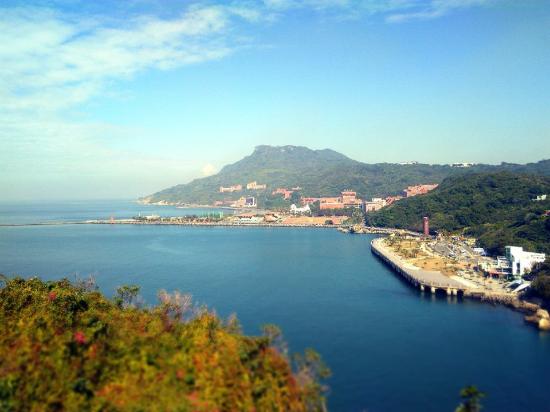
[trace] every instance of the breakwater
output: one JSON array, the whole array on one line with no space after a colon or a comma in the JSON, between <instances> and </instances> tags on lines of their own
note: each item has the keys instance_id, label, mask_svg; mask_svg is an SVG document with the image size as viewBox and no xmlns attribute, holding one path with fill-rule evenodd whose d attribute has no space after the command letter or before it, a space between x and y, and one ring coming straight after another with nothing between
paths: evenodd
<instances>
[{"instance_id":1,"label":"breakwater","mask_svg":"<svg viewBox=\"0 0 550 412\"><path fill-rule=\"evenodd\" d=\"M50 226L73 225L135 225L158 226L181 226L204 227L239 227L243 228L250 227L287 228L311 228L336 229L340 227L339 225L326 225L304 224L265 223L242 223L220 222L165 222L155 221L151 222L143 221L125 221L117 220L113 221L107 220L94 220L92 221L66 222L51 222L29 223L0 224L0 227L14 227L37 226Z\"/></svg>"},{"instance_id":2,"label":"breakwater","mask_svg":"<svg viewBox=\"0 0 550 412\"><path fill-rule=\"evenodd\" d=\"M463 284L447 277L440 272L423 270L410 264L405 261L382 244L384 238L378 238L371 241L371 251L410 283L422 291L426 290L435 293L438 291L442 291L449 295L463 295L469 291Z\"/></svg>"},{"instance_id":3,"label":"breakwater","mask_svg":"<svg viewBox=\"0 0 550 412\"><path fill-rule=\"evenodd\" d=\"M479 300L486 303L503 305L526 315L525 321L535 325L542 330L550 330L550 317L547 311L543 310L538 304L521 299L517 295L500 293L484 290L479 290L467 287L461 283L444 275L440 272L423 270L408 263L406 261L383 245L383 238L379 238L371 240L371 249L372 253L383 261L412 285L422 291L429 291L434 294L438 292L443 292L448 295L464 297Z\"/></svg>"}]
</instances>

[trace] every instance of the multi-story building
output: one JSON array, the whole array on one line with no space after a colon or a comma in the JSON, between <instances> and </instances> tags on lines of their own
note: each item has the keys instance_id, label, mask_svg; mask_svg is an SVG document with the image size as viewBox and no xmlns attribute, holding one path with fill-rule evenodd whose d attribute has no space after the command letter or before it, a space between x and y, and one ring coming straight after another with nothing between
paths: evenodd
<instances>
[{"instance_id":1,"label":"multi-story building","mask_svg":"<svg viewBox=\"0 0 550 412\"><path fill-rule=\"evenodd\" d=\"M232 204L232 207L241 208L253 208L257 207L257 205L255 197L243 197L245 196L241 197L236 201Z\"/></svg>"},{"instance_id":2,"label":"multi-story building","mask_svg":"<svg viewBox=\"0 0 550 412\"><path fill-rule=\"evenodd\" d=\"M246 187L248 191L249 190L264 190L268 187L267 186L266 184L257 184L256 180L252 182L248 183Z\"/></svg>"},{"instance_id":3,"label":"multi-story building","mask_svg":"<svg viewBox=\"0 0 550 412\"><path fill-rule=\"evenodd\" d=\"M530 271L534 264L544 262L546 257L545 253L537 253L524 251L522 247L512 246L505 246L505 253L506 257L510 264L511 268L512 275L520 276Z\"/></svg>"},{"instance_id":4,"label":"multi-story building","mask_svg":"<svg viewBox=\"0 0 550 412\"><path fill-rule=\"evenodd\" d=\"M349 190L341 192L341 196L337 197L323 197L319 198L321 210L332 209L355 208L361 208L363 205L363 201L357 198L356 192Z\"/></svg>"},{"instance_id":5,"label":"multi-story building","mask_svg":"<svg viewBox=\"0 0 550 412\"><path fill-rule=\"evenodd\" d=\"M387 205L387 203L386 199L378 198L372 198L372 200L370 201L365 201L364 204L363 209L365 213L379 210Z\"/></svg>"},{"instance_id":6,"label":"multi-story building","mask_svg":"<svg viewBox=\"0 0 550 412\"><path fill-rule=\"evenodd\" d=\"M238 184L239 185L234 185L227 187L220 186L219 191L221 193L231 193L235 192L242 191L242 185Z\"/></svg>"},{"instance_id":7,"label":"multi-story building","mask_svg":"<svg viewBox=\"0 0 550 412\"><path fill-rule=\"evenodd\" d=\"M311 197L303 197L301 200L302 204L305 205L310 205L314 203L319 201L320 203L321 198Z\"/></svg>"},{"instance_id":8,"label":"multi-story building","mask_svg":"<svg viewBox=\"0 0 550 412\"><path fill-rule=\"evenodd\" d=\"M341 197L321 197L320 200L320 208L321 210L332 209L343 209L345 206L343 202Z\"/></svg>"}]
</instances>

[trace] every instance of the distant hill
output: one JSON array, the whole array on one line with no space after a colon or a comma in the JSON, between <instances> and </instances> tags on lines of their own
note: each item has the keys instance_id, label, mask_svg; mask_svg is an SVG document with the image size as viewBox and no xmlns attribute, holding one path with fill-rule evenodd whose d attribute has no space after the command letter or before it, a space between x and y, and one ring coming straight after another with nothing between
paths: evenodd
<instances>
[{"instance_id":1,"label":"distant hill","mask_svg":"<svg viewBox=\"0 0 550 412\"><path fill-rule=\"evenodd\" d=\"M494 253L502 253L505 245L520 245L532 250L550 253L550 217L544 216L545 211L550 209L550 177L505 171L505 172L487 172L448 177L433 191L425 195L404 199L386 208L367 216L367 223L376 226L405 228L420 231L422 216L430 217L430 225L433 230L454 232L464 230L466 234L479 238L480 244ZM537 195L548 194L548 199L544 201L534 201Z\"/></svg>"},{"instance_id":2,"label":"distant hill","mask_svg":"<svg viewBox=\"0 0 550 412\"><path fill-rule=\"evenodd\" d=\"M175 186L142 198L144 202L155 203L161 201L176 203L210 204L216 200L235 199L244 194L255 194L259 199L260 205L276 187L290 187L300 186L304 196L335 196L345 189L355 190L360 197L367 198L401 193L404 188L410 185L426 183L438 183L448 176L488 170L506 170L536 173L550 175L550 160L526 165L504 164L499 166L483 165L476 165L470 168L458 168L445 165L411 164L406 165L385 163L367 164L356 161L330 149L314 150L299 146L257 146L252 154L235 163L226 166L218 173L212 176L196 179L189 183ZM267 190L261 192L219 193L219 187L240 184L245 188L247 183L255 180L260 184L267 184Z\"/></svg>"}]
</instances>

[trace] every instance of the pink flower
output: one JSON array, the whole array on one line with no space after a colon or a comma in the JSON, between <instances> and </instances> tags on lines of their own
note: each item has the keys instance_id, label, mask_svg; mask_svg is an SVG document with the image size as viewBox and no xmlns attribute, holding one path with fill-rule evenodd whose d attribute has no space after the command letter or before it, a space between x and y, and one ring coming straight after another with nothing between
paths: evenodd
<instances>
[{"instance_id":1,"label":"pink flower","mask_svg":"<svg viewBox=\"0 0 550 412\"><path fill-rule=\"evenodd\" d=\"M77 343L81 344L85 344L86 342L86 337L84 333L80 331L78 331L74 333L74 339Z\"/></svg>"}]
</instances>

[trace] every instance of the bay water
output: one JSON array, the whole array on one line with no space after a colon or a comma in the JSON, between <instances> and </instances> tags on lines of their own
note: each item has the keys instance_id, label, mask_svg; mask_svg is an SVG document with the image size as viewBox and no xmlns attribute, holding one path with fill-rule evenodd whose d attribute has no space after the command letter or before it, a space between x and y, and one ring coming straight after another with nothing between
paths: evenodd
<instances>
[{"instance_id":1,"label":"bay water","mask_svg":"<svg viewBox=\"0 0 550 412\"><path fill-rule=\"evenodd\" d=\"M281 327L292 353L312 346L320 353L332 371L328 404L331 411L453 411L459 401L458 393L464 385L473 384L488 394L483 403L486 411L550 411L550 336L526 325L520 314L503 307L421 293L405 283L370 252L371 236L342 234L332 229L155 226L151 225L69 225L0 227L0 273L27 277L36 275L46 279L95 277L100 289L111 297L118 285L139 284L143 301L154 305L159 290L190 292L197 303L208 305L224 318L236 312L246 334L259 334L263 324L273 323ZM208 213L212 210L189 210L121 202L79 202L59 204L0 204L0 224L28 223L133 217L136 213L171 215Z\"/></svg>"}]
</instances>

